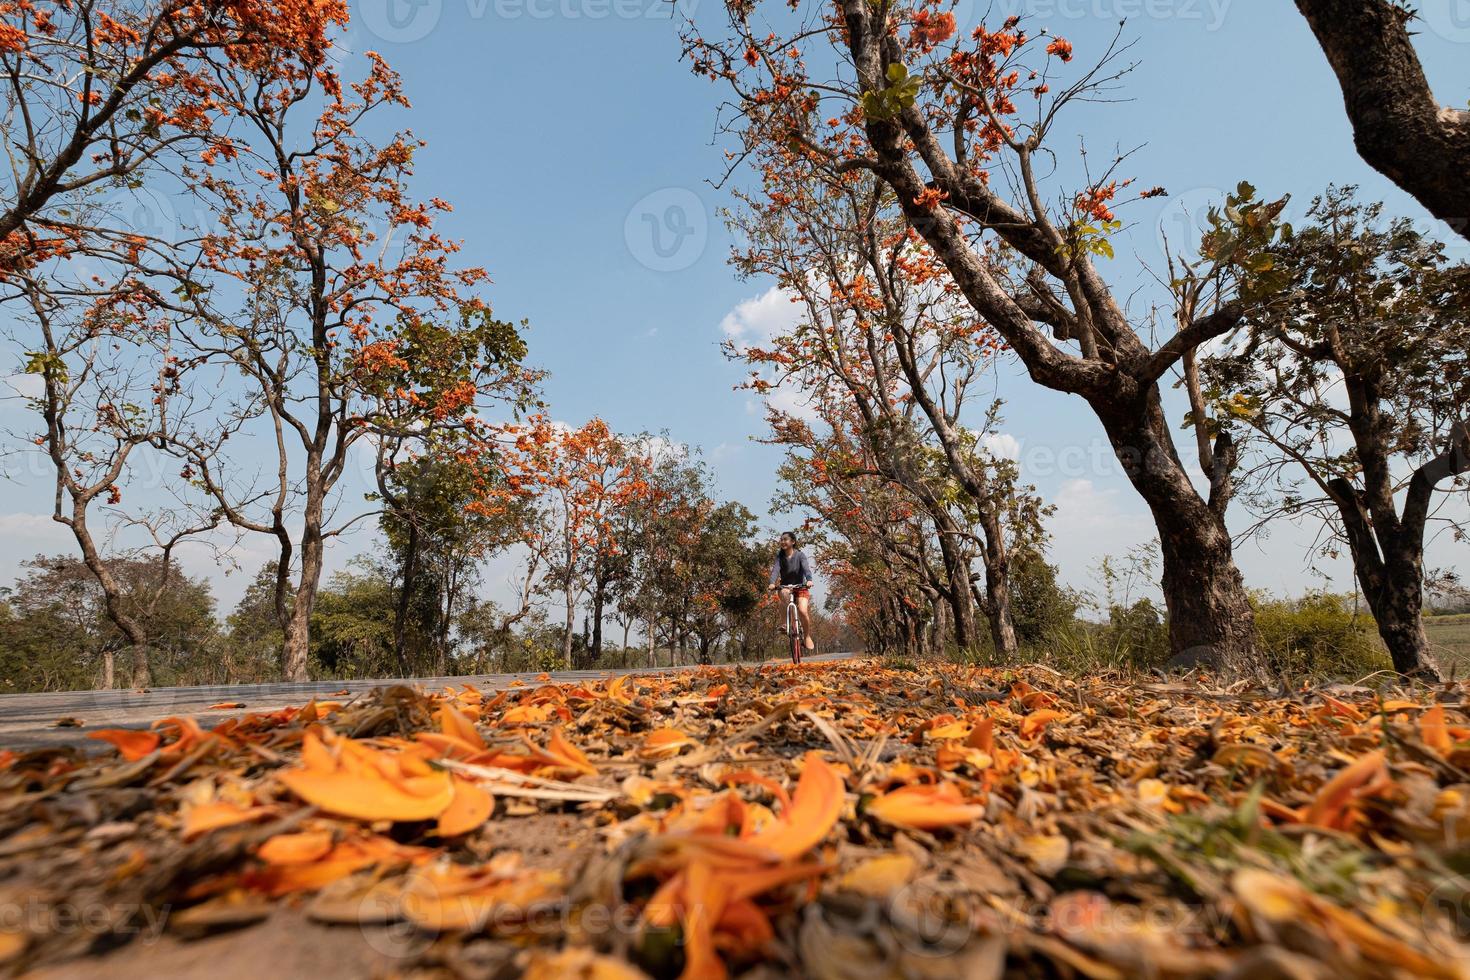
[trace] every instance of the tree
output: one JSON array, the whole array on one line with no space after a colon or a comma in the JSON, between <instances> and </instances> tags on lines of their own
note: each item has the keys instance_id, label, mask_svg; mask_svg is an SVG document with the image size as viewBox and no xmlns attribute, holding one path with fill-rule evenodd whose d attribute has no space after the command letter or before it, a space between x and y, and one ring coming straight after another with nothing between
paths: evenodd
<instances>
[{"instance_id":1,"label":"tree","mask_svg":"<svg viewBox=\"0 0 1470 980\"><path fill-rule=\"evenodd\" d=\"M0 207L0 276L86 246L93 239L136 242L137 231L83 208L89 195L117 185L135 186L156 169L177 170L185 161L208 161L237 152L226 121L240 110L241 76L251 78L249 90L265 96L278 84L294 85L323 70L331 29L347 25L347 5L339 0L233 0L227 3L200 3L195 0L72 0L66 3L7 3L0 10L0 71L6 80L0 132L12 162L9 184Z\"/></svg>"},{"instance_id":2,"label":"tree","mask_svg":"<svg viewBox=\"0 0 1470 980\"><path fill-rule=\"evenodd\" d=\"M111 688L116 645L110 646L96 628L103 620L95 576L72 557L38 555L24 565L29 570L3 592L4 617L0 617L0 654L3 658L4 685L7 692Z\"/></svg>"},{"instance_id":3,"label":"tree","mask_svg":"<svg viewBox=\"0 0 1470 980\"><path fill-rule=\"evenodd\" d=\"M1441 103L1435 98L1413 45L1410 27L1417 14L1401 0L1297 0L1296 5L1309 25L1338 79L1358 151L1364 160L1410 194L1458 234L1470 239L1470 189L1464 176L1470 171L1470 110Z\"/></svg>"},{"instance_id":4,"label":"tree","mask_svg":"<svg viewBox=\"0 0 1470 980\"><path fill-rule=\"evenodd\" d=\"M805 313L794 333L776 338L765 348L730 348L754 365L777 365L782 380L791 379L812 393L815 406L828 406L836 398L851 405L853 432L867 444L879 474L911 491L940 528L939 545L947 563L957 642L963 649L976 641L968 561L961 561L961 533L949 513L951 483L966 496L980 527L986 589L979 605L990 621L993 645L1005 656L1017 647L1010 609L1005 534L998 516L1009 489L980 445L985 433L968 430L958 421L971 386L998 349L997 338L937 283L942 273L893 206L892 194L881 182L855 174L816 188L790 181L777 185L775 172L765 172L768 204L749 199L737 226L753 244L736 260L744 273L773 273ZM757 376L752 383L761 388L773 383ZM934 455L948 472L935 474Z\"/></svg>"},{"instance_id":5,"label":"tree","mask_svg":"<svg viewBox=\"0 0 1470 980\"><path fill-rule=\"evenodd\" d=\"M739 629L755 611L764 597L769 573L768 549L755 544L757 529L754 515L740 503L728 502L713 507L704 519L690 570L693 603L690 618L692 632L699 639L700 663L710 663L710 649L727 633Z\"/></svg>"},{"instance_id":6,"label":"tree","mask_svg":"<svg viewBox=\"0 0 1470 980\"><path fill-rule=\"evenodd\" d=\"M816 559L818 565L842 587L833 591L848 601L847 615L866 627L873 649L886 652L895 646L910 654L942 655L951 636L957 639L962 635L947 611L955 609L957 596L968 597L969 553L959 541L961 575L955 577L954 550L937 548L937 543L954 536L952 516L935 525L912 494L892 481L873 481L865 448L845 430L835 429L819 440L801 423L780 440L790 448L779 472L783 488L774 501L779 512L807 511L816 516L808 525L808 534L820 527L828 532Z\"/></svg>"},{"instance_id":7,"label":"tree","mask_svg":"<svg viewBox=\"0 0 1470 980\"><path fill-rule=\"evenodd\" d=\"M709 498L709 476L702 463L684 448L671 443L666 433L659 437L646 433L628 440L643 462L644 487L617 509L614 520L614 538L621 544L611 565L616 574L609 582L609 600L616 605L618 621L624 626L624 647L634 621L643 623L648 665L653 666L660 621L673 621L687 596L680 570L680 556L687 553L686 545ZM677 640L670 629L671 647Z\"/></svg>"},{"instance_id":8,"label":"tree","mask_svg":"<svg viewBox=\"0 0 1470 980\"><path fill-rule=\"evenodd\" d=\"M226 618L228 641L221 657L221 669L227 683L248 679L265 680L279 677L284 631L277 604L277 587L280 577L276 561L272 560L264 563L254 576L235 608ZM295 594L288 590L285 604L289 607Z\"/></svg>"},{"instance_id":9,"label":"tree","mask_svg":"<svg viewBox=\"0 0 1470 980\"><path fill-rule=\"evenodd\" d=\"M1074 625L1081 600L1075 592L1058 583L1056 567L1048 562L1041 543L1026 542L1012 550L1012 560L1016 631L1021 644L1033 646L1055 638Z\"/></svg>"},{"instance_id":10,"label":"tree","mask_svg":"<svg viewBox=\"0 0 1470 980\"><path fill-rule=\"evenodd\" d=\"M565 614L561 661L567 669L572 669L577 605L601 561L623 548L613 533L616 513L646 491L646 461L637 454L600 419L594 417L578 429L565 429L541 415L522 428L506 429L515 435L513 449L506 449L510 489L517 494L529 493L536 498L544 519L528 546L541 549L547 560L549 576L546 582L561 594Z\"/></svg>"},{"instance_id":11,"label":"tree","mask_svg":"<svg viewBox=\"0 0 1470 980\"><path fill-rule=\"evenodd\" d=\"M233 526L274 537L279 545L277 606L284 625L283 674L290 680L306 679L311 615L320 581L325 544L368 514L332 521L337 492L354 446L370 438L417 442L460 436L471 448L487 435L479 413L498 404L521 404L535 378L519 366L526 349L514 325L496 320L477 291L487 280L484 270L451 266L458 246L434 232L435 215L450 208L444 201L415 202L406 188L419 142L403 132L377 143L358 134L378 109L406 105L397 76L375 55L368 76L344 91L331 77L303 79L286 97L259 100L240 87L232 91L254 144L235 166L192 175L214 223L195 256L155 273L176 285L164 299L187 320L184 340L208 363L237 374L247 390L238 401L225 401L211 427L173 433L168 445L187 462L187 474ZM229 439L262 429L274 443L277 467L270 481L257 485L230 468ZM325 102L302 147L296 107L317 98Z\"/></svg>"},{"instance_id":12,"label":"tree","mask_svg":"<svg viewBox=\"0 0 1470 980\"><path fill-rule=\"evenodd\" d=\"M1436 518L1436 500L1446 493L1465 493L1470 466L1470 311L1470 266L1448 264L1442 244L1422 236L1406 218L1385 223L1381 205L1358 203L1352 189L1331 189L1315 201L1308 215L1313 224L1295 234L1278 260L1291 285L1278 299L1248 319L1248 339L1238 352L1220 353L1209 362L1213 397L1223 406L1217 416L1249 437L1254 459L1256 509L1268 518L1284 513L1325 519L1335 542L1347 543L1357 579L1398 671L1435 676L1422 623L1425 531ZM1445 517L1457 540L1464 540L1465 526L1452 515Z\"/></svg>"},{"instance_id":13,"label":"tree","mask_svg":"<svg viewBox=\"0 0 1470 980\"><path fill-rule=\"evenodd\" d=\"M1037 162L1052 152L1047 140L1062 109L1103 93L1127 73L1115 44L1094 67L1062 85L1063 66L1073 58L1071 43L1043 32L1032 36L1014 16L995 31L982 27L957 40L953 15L929 0L875 6L860 0L839 0L830 6L798 4L794 15L753 24L756 2L730 4L727 33L712 40L689 27L685 50L695 72L733 86L736 116L728 124L739 141L737 157L793 183L838 184L848 173L869 172L891 187L904 217L942 265L953 288L1003 340L1037 384L1084 399L1096 416L1133 486L1149 506L1164 545L1163 579L1173 649L1182 659L1248 665L1255 649L1251 610L1221 511L1195 489L1175 447L1159 384L1188 352L1233 328L1259 294L1270 290L1269 251L1284 202L1234 201L1226 212L1231 235L1218 243L1221 264L1230 270L1210 308L1152 347L1108 286L1096 261L1111 255L1117 197L1131 182L1114 177L1121 156L1052 203Z\"/></svg>"},{"instance_id":14,"label":"tree","mask_svg":"<svg viewBox=\"0 0 1470 980\"><path fill-rule=\"evenodd\" d=\"M117 626L111 603L147 638L155 659L154 668L164 682L177 683L203 678L212 659L216 635L213 598L207 582L183 575L174 563L156 557L105 559L105 573L117 592L109 596L95 571L77 557L39 555L23 564L27 571L8 592L6 602L10 615L0 633L0 644L8 651L26 651L23 662L7 665L10 680L21 689L113 688L115 655L132 647L132 638Z\"/></svg>"},{"instance_id":15,"label":"tree","mask_svg":"<svg viewBox=\"0 0 1470 980\"><path fill-rule=\"evenodd\" d=\"M381 677L394 667L393 634L394 584L383 569L370 561L358 560L355 570L336 572L325 585L313 610L312 634L312 655L317 665L316 671L335 677Z\"/></svg>"},{"instance_id":16,"label":"tree","mask_svg":"<svg viewBox=\"0 0 1470 980\"><path fill-rule=\"evenodd\" d=\"M429 453L397 463L388 452L380 451L378 471L379 493L386 506L379 520L386 540L387 560L397 593L392 616L392 649L397 668L407 677L426 669L440 675L448 673L453 624L472 600L481 561L513 542L522 507L516 500L503 509L471 506L484 498L487 482L500 479L493 453L477 453L467 457L431 449ZM431 654L427 664L409 651L411 637L416 647Z\"/></svg>"},{"instance_id":17,"label":"tree","mask_svg":"<svg viewBox=\"0 0 1470 980\"><path fill-rule=\"evenodd\" d=\"M107 615L125 639L132 686L145 688L150 682L148 616L173 585L175 553L181 544L220 525L217 514L192 514L187 506L161 507L153 513L119 517L116 523L151 536L151 544L119 556L138 560L148 554L156 558L158 574L145 598L116 577L114 561L104 554L106 531L93 526L98 505L118 511L137 455L152 451L166 439L173 423L193 411L185 398L178 398L187 366L171 353L168 323L146 323L121 291L78 311L50 291L43 282L26 271L15 276L29 302L39 344L29 355L26 371L40 378L41 391L31 404L38 416L38 432L26 438L44 452L54 472L53 520L67 527L101 590ZM111 652L105 684L111 687Z\"/></svg>"}]
</instances>

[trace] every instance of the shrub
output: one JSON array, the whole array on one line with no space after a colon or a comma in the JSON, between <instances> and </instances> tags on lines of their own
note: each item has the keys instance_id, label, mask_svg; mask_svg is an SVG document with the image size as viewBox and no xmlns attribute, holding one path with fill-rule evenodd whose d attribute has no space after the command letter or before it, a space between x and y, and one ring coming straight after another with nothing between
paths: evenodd
<instances>
[{"instance_id":1,"label":"shrub","mask_svg":"<svg viewBox=\"0 0 1470 980\"><path fill-rule=\"evenodd\" d=\"M1010 563L1010 583L1013 621L1018 641L1023 646L1036 645L1070 628L1076 618L1082 600L1076 592L1057 583L1057 568L1049 563L1039 549L1027 546L1019 548L1013 553Z\"/></svg>"},{"instance_id":2,"label":"shrub","mask_svg":"<svg viewBox=\"0 0 1470 980\"><path fill-rule=\"evenodd\" d=\"M1365 612L1355 611L1350 597L1324 592L1311 592L1298 599L1274 599L1259 593L1253 598L1258 639L1267 667L1275 674L1289 676L1310 675L1356 679L1380 670L1392 670L1392 665L1380 643L1373 618Z\"/></svg>"}]
</instances>

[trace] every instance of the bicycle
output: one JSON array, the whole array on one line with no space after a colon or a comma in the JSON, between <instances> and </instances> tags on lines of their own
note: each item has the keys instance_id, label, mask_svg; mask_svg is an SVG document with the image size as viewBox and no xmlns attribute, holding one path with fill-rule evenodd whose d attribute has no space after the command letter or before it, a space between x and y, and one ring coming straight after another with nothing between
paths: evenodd
<instances>
[{"instance_id":1,"label":"bicycle","mask_svg":"<svg viewBox=\"0 0 1470 980\"><path fill-rule=\"evenodd\" d=\"M802 656L804 652L804 640L798 608L795 599L797 588L793 586L784 586L779 590L787 595L788 601L786 612L786 630L790 643L790 654L793 665L800 665Z\"/></svg>"}]
</instances>

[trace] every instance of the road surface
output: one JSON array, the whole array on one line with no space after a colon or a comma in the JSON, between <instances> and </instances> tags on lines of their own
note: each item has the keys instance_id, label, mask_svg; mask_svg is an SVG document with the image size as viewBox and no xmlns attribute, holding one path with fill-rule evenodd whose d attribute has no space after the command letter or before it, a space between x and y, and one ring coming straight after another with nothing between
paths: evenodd
<instances>
[{"instance_id":1,"label":"road surface","mask_svg":"<svg viewBox=\"0 0 1470 980\"><path fill-rule=\"evenodd\" d=\"M191 715L211 724L251 712L274 710L302 704L314 698L343 701L380 687L404 684L435 690L469 684L486 691L502 690L517 681L530 686L539 683L540 672L458 676L162 688L143 691L113 690L38 693L0 696L0 748L21 751L51 746L103 744L87 739L89 732L116 727L145 728L160 719L178 715ZM598 669L551 672L551 681L564 683L627 674L650 674L691 669L688 665L676 667ZM856 655L848 653L830 653L810 656L811 663L843 660ZM212 709L213 704L241 702L239 709Z\"/></svg>"}]
</instances>

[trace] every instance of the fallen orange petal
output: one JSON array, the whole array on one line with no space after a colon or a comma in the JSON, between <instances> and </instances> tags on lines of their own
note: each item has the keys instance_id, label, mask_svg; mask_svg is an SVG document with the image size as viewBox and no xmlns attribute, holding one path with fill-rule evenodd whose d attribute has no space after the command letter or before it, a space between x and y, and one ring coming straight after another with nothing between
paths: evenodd
<instances>
[{"instance_id":1,"label":"fallen orange petal","mask_svg":"<svg viewBox=\"0 0 1470 980\"><path fill-rule=\"evenodd\" d=\"M674 728L662 728L649 733L638 751L640 757L651 760L668 758L678 754L684 746L693 744L693 739L684 732Z\"/></svg>"},{"instance_id":2,"label":"fallen orange petal","mask_svg":"<svg viewBox=\"0 0 1470 980\"><path fill-rule=\"evenodd\" d=\"M183 835L187 841L210 831L253 821L276 813L274 806L243 807L223 800L190 806L184 814Z\"/></svg>"},{"instance_id":3,"label":"fallen orange petal","mask_svg":"<svg viewBox=\"0 0 1470 980\"><path fill-rule=\"evenodd\" d=\"M748 843L768 850L787 858L796 857L808 851L826 837L839 818L844 802L845 785L842 779L816 751L806 753L801 774L789 810L783 811L776 825L751 837Z\"/></svg>"},{"instance_id":4,"label":"fallen orange petal","mask_svg":"<svg viewBox=\"0 0 1470 980\"><path fill-rule=\"evenodd\" d=\"M161 736L156 732L127 729L108 729L90 733L87 738L111 743L127 761L136 761L149 755L157 749L161 741Z\"/></svg>"},{"instance_id":5,"label":"fallen orange petal","mask_svg":"<svg viewBox=\"0 0 1470 980\"><path fill-rule=\"evenodd\" d=\"M457 776L453 778L454 796L450 805L438 818L437 831L442 836L456 836L476 829L488 819L494 808L494 798L490 793L471 781Z\"/></svg>"},{"instance_id":6,"label":"fallen orange petal","mask_svg":"<svg viewBox=\"0 0 1470 980\"><path fill-rule=\"evenodd\" d=\"M333 849L335 835L330 831L306 831L278 835L266 841L257 848L257 856L268 863L282 865L308 863L321 859Z\"/></svg>"},{"instance_id":7,"label":"fallen orange petal","mask_svg":"<svg viewBox=\"0 0 1470 980\"><path fill-rule=\"evenodd\" d=\"M927 830L948 826L968 824L984 815L985 807L968 801L951 783L905 786L891 791L869 802L866 812L889 824L900 827Z\"/></svg>"},{"instance_id":8,"label":"fallen orange petal","mask_svg":"<svg viewBox=\"0 0 1470 980\"><path fill-rule=\"evenodd\" d=\"M366 773L296 770L279 773L277 778L299 797L327 812L368 821L384 820L407 821L435 819L453 803L453 788L448 773L440 772L431 777L422 777L422 784L410 779L398 784ZM411 785L416 792L406 791L405 784Z\"/></svg>"},{"instance_id":9,"label":"fallen orange petal","mask_svg":"<svg viewBox=\"0 0 1470 980\"><path fill-rule=\"evenodd\" d=\"M1341 770L1320 789L1302 819L1303 823L1327 827L1336 827L1340 821L1342 811L1351 801L1355 793L1374 781L1380 775L1386 773L1385 757L1382 750L1376 750L1362 756Z\"/></svg>"},{"instance_id":10,"label":"fallen orange petal","mask_svg":"<svg viewBox=\"0 0 1470 980\"><path fill-rule=\"evenodd\" d=\"M471 746L476 750L482 750L486 748L484 741L472 721L464 714L446 702L438 708L437 719L443 734L457 739Z\"/></svg>"},{"instance_id":11,"label":"fallen orange petal","mask_svg":"<svg viewBox=\"0 0 1470 980\"><path fill-rule=\"evenodd\" d=\"M1064 719L1068 717L1067 713L1051 709L1041 709L1030 713L1023 718L1021 726L1021 734L1026 737L1038 735L1043 732L1050 723Z\"/></svg>"},{"instance_id":12,"label":"fallen orange petal","mask_svg":"<svg viewBox=\"0 0 1470 980\"><path fill-rule=\"evenodd\" d=\"M724 980L728 971L714 949L714 928L723 913L728 897L727 891L708 865L696 861L687 869L681 913L684 940L685 964L680 980Z\"/></svg>"},{"instance_id":13,"label":"fallen orange petal","mask_svg":"<svg viewBox=\"0 0 1470 980\"><path fill-rule=\"evenodd\" d=\"M1453 743L1446 722L1443 704L1436 703L1431 709L1422 715L1419 722L1421 737L1426 746L1442 754L1452 749Z\"/></svg>"}]
</instances>

